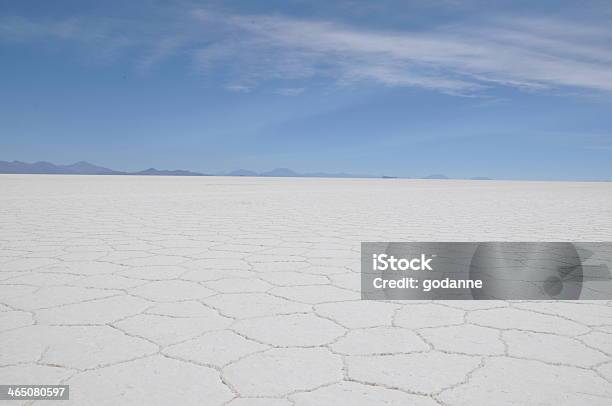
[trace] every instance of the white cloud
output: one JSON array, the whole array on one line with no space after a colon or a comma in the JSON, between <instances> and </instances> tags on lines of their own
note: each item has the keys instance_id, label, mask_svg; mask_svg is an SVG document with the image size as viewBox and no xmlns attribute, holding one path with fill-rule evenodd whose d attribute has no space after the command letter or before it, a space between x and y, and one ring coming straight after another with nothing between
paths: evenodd
<instances>
[{"instance_id":1,"label":"white cloud","mask_svg":"<svg viewBox=\"0 0 612 406\"><path fill-rule=\"evenodd\" d=\"M275 93L279 95L288 96L297 96L301 94L305 91L305 88L301 87L299 88L280 88L275 90Z\"/></svg>"},{"instance_id":2,"label":"white cloud","mask_svg":"<svg viewBox=\"0 0 612 406\"><path fill-rule=\"evenodd\" d=\"M329 77L343 83L369 79L389 86L418 86L453 93L466 93L494 84L498 84L535 90L556 87L570 87L612 92L612 33L608 30L549 20L516 19L499 21L486 27L456 26L451 28L417 32L400 31L392 32L369 31L327 22L298 20L280 17L252 16L234 16L223 20L233 33L232 42L217 42L214 47L223 49L223 53L210 53L206 47L198 52L198 62L206 64L229 63L233 60L247 68L241 73L260 80L321 75ZM243 38L243 42L236 42L236 37Z\"/></svg>"},{"instance_id":3,"label":"white cloud","mask_svg":"<svg viewBox=\"0 0 612 406\"><path fill-rule=\"evenodd\" d=\"M175 37L167 37L155 42L155 43L149 53L144 56L141 60L139 66L141 69L146 70L155 65L171 57L183 44L182 39Z\"/></svg>"},{"instance_id":4,"label":"white cloud","mask_svg":"<svg viewBox=\"0 0 612 406\"><path fill-rule=\"evenodd\" d=\"M230 84L225 87L227 91L242 93L246 93L251 92L252 88L248 86L236 84Z\"/></svg>"},{"instance_id":5,"label":"white cloud","mask_svg":"<svg viewBox=\"0 0 612 406\"><path fill-rule=\"evenodd\" d=\"M177 13L162 25L125 21L104 21L93 23L74 19L63 21L33 21L16 17L0 19L0 38L25 41L47 39L71 41L94 46L135 49L139 59L138 66L147 67L160 63L180 52L191 56L200 73L221 72L229 91L248 91L265 81L283 81L277 93L297 94L300 88L291 85L291 81L312 78L321 78L343 85L367 82L390 86L420 87L455 94L473 94L494 85L499 85L530 90L557 89L612 92L612 31L594 23L581 23L549 19L517 18L497 20L481 26L465 24L419 31L374 31L327 21L299 20L281 16L239 15L222 14L200 9L186 13Z\"/></svg>"}]
</instances>

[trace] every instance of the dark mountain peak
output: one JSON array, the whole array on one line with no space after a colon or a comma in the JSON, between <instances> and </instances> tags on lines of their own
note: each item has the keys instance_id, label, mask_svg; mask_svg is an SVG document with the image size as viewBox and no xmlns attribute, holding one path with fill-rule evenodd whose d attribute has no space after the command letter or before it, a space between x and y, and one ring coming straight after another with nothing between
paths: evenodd
<instances>
[{"instance_id":1,"label":"dark mountain peak","mask_svg":"<svg viewBox=\"0 0 612 406\"><path fill-rule=\"evenodd\" d=\"M63 168L78 174L118 174L118 172L110 169L92 164L85 161L80 161L73 164L63 166Z\"/></svg>"},{"instance_id":2,"label":"dark mountain peak","mask_svg":"<svg viewBox=\"0 0 612 406\"><path fill-rule=\"evenodd\" d=\"M38 161L33 164L34 165L39 166L54 167L58 167L58 166L50 162L46 161Z\"/></svg>"},{"instance_id":3,"label":"dark mountain peak","mask_svg":"<svg viewBox=\"0 0 612 406\"><path fill-rule=\"evenodd\" d=\"M69 165L63 165L66 167L73 167L78 168L76 167L85 168L102 168L85 161L79 161Z\"/></svg>"},{"instance_id":4,"label":"dark mountain peak","mask_svg":"<svg viewBox=\"0 0 612 406\"><path fill-rule=\"evenodd\" d=\"M65 170L59 166L53 164L49 162L43 161L38 161L32 164L18 161L14 161L12 162L3 162L0 168L0 172L5 173L12 173L35 174L58 174L65 173Z\"/></svg>"}]
</instances>

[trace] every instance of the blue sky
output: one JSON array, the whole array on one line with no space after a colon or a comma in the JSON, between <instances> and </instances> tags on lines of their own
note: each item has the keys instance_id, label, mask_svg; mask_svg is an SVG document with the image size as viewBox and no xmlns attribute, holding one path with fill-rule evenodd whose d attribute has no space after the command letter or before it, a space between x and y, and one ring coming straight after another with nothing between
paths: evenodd
<instances>
[{"instance_id":1,"label":"blue sky","mask_svg":"<svg viewBox=\"0 0 612 406\"><path fill-rule=\"evenodd\" d=\"M438 172L455 177L486 176L501 179L612 179L612 4L608 1L486 1L476 0L412 1L260 1L156 2L0 1L0 160L47 161L66 163L83 160L121 170L136 170L148 167L188 169L214 173L243 168L261 171L284 166L301 172L322 171L417 177Z\"/></svg>"}]
</instances>

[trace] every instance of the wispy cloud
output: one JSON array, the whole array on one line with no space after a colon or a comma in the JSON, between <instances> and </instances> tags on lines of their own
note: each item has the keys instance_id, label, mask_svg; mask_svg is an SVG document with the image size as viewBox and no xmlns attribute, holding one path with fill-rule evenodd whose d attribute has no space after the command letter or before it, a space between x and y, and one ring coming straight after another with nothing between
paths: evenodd
<instances>
[{"instance_id":1,"label":"wispy cloud","mask_svg":"<svg viewBox=\"0 0 612 406\"><path fill-rule=\"evenodd\" d=\"M0 18L0 38L23 41L42 40L70 41L93 45L100 44L115 48L137 48L140 67L151 67L180 52L190 55L199 72L205 74L222 70L227 90L238 91L250 90L266 81L284 81L276 93L295 96L303 91L303 84L292 86L291 81L320 78L342 86L366 82L389 86L408 86L425 88L452 94L473 94L498 85L534 91L557 89L612 92L612 32L607 27L590 24L547 19L505 18L479 26L467 24L416 31L388 31L370 30L329 21L302 20L280 16L234 15L198 9L180 15L180 19L164 24L162 30L154 24L135 24L126 21L91 24L76 19L57 22L33 21L16 17Z\"/></svg>"},{"instance_id":2,"label":"wispy cloud","mask_svg":"<svg viewBox=\"0 0 612 406\"><path fill-rule=\"evenodd\" d=\"M225 87L227 91L242 93L247 93L251 91L251 88L248 86L236 84L230 84Z\"/></svg>"},{"instance_id":3,"label":"wispy cloud","mask_svg":"<svg viewBox=\"0 0 612 406\"><path fill-rule=\"evenodd\" d=\"M125 50L143 44L144 36L121 30L116 22L106 19L72 18L61 20L55 20L39 19L35 20L14 16L0 16L0 40L22 43L54 43L61 42L77 47L88 55L103 59L109 58Z\"/></svg>"},{"instance_id":4,"label":"wispy cloud","mask_svg":"<svg viewBox=\"0 0 612 406\"><path fill-rule=\"evenodd\" d=\"M391 86L418 86L448 92L467 93L495 84L534 90L557 87L570 87L612 92L612 32L604 28L587 27L558 21L517 19L500 20L486 27L458 26L430 31L410 32L406 31L386 32L364 30L329 22L296 20L282 17L250 16L234 16L223 20L232 33L232 40L217 42L210 48L201 48L196 55L197 61L205 67L233 60L248 68L241 73L247 77L262 80L320 75L329 77L342 84L368 80ZM205 22L217 17L207 12L195 12L196 16ZM236 37L245 39L237 43Z\"/></svg>"},{"instance_id":5,"label":"wispy cloud","mask_svg":"<svg viewBox=\"0 0 612 406\"><path fill-rule=\"evenodd\" d=\"M162 38L154 42L154 43L149 52L145 54L143 58L140 60L139 67L144 70L146 70L156 65L173 56L184 44L184 39L177 36Z\"/></svg>"},{"instance_id":6,"label":"wispy cloud","mask_svg":"<svg viewBox=\"0 0 612 406\"><path fill-rule=\"evenodd\" d=\"M301 94L305 91L305 88L301 87L299 88L280 88L275 90L274 93L285 96L297 96Z\"/></svg>"}]
</instances>

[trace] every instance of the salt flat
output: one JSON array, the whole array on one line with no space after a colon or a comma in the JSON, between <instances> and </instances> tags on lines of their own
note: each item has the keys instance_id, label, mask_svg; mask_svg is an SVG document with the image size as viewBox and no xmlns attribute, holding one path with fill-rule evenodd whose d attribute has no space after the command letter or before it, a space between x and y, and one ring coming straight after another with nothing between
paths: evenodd
<instances>
[{"instance_id":1,"label":"salt flat","mask_svg":"<svg viewBox=\"0 0 612 406\"><path fill-rule=\"evenodd\" d=\"M467 241L471 240L546 241L612 241L612 183L596 183L349 179L0 175L0 384L69 384L71 400L62 404L89 405L170 405L294 405L360 404L433 405L609 405L612 401L612 302L368 302L359 300L359 250L361 241Z\"/></svg>"}]
</instances>

